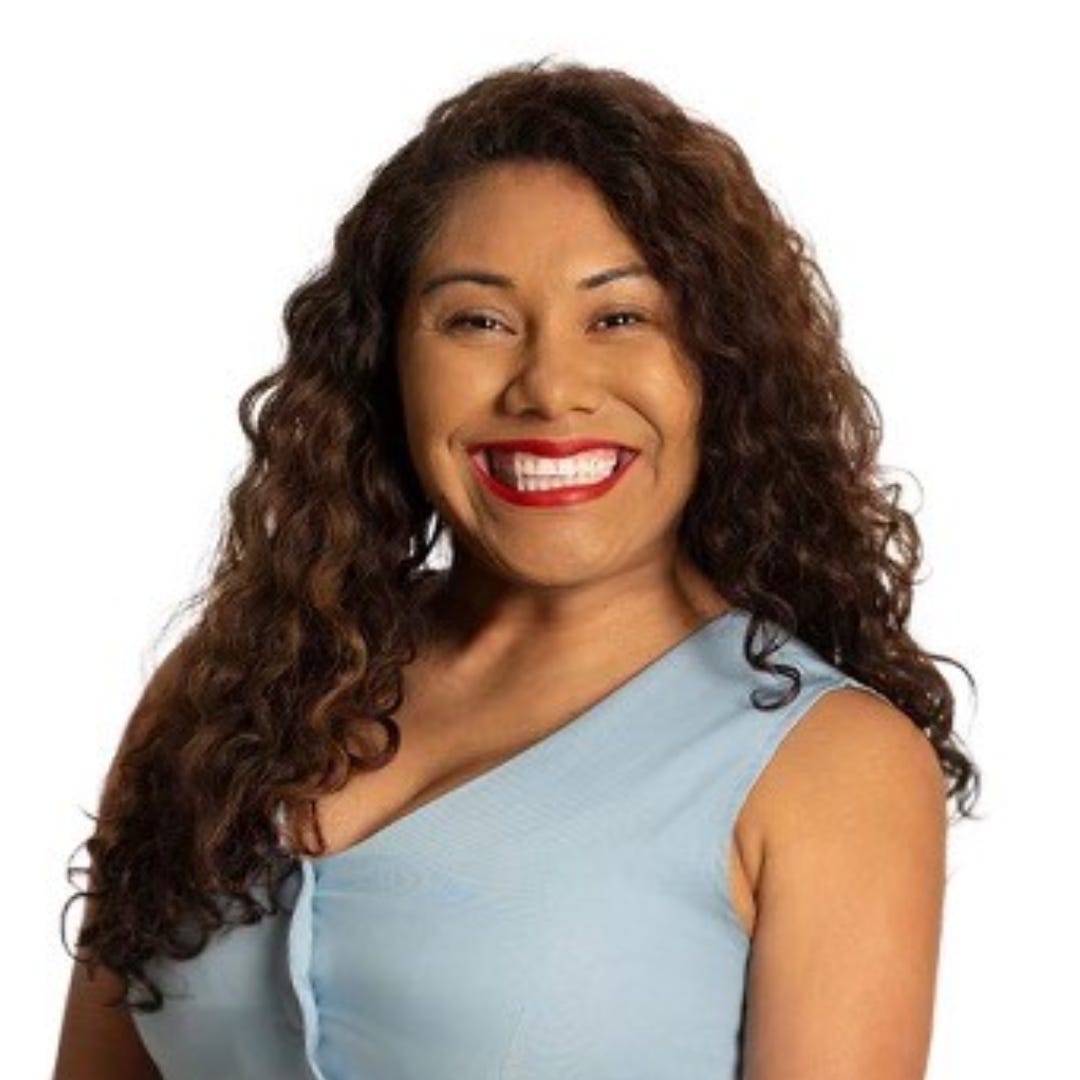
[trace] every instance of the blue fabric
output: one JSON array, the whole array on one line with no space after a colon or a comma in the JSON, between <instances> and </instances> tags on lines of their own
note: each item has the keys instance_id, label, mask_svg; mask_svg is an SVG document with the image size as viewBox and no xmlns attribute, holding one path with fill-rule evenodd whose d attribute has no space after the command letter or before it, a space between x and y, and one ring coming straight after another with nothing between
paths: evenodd
<instances>
[{"instance_id":1,"label":"blue fabric","mask_svg":"<svg viewBox=\"0 0 1080 1080\"><path fill-rule=\"evenodd\" d=\"M303 857L285 895L290 911L224 933L193 960L149 965L168 995L162 1012L133 1015L146 1046L167 1080L707 1080L737 1077L749 943L732 906L727 875L734 824L749 791L787 733L826 690L861 685L794 637L773 658L799 668L803 689L792 702L776 710L758 710L749 699L754 688L771 700L790 681L753 671L741 652L749 613L735 607L706 623L569 723L496 767L427 802L349 849L313 860Z\"/></svg>"}]
</instances>

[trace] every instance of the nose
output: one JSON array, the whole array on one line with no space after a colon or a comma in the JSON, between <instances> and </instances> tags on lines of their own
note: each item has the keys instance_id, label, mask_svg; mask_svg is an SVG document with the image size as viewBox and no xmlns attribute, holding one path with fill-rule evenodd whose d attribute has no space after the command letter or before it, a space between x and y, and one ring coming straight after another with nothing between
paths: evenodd
<instances>
[{"instance_id":1,"label":"nose","mask_svg":"<svg viewBox=\"0 0 1080 1080\"><path fill-rule=\"evenodd\" d=\"M533 326L515 355L504 397L506 407L515 413L528 411L545 416L556 416L574 409L595 411L604 397L603 377L597 358L589 357L587 346L570 333Z\"/></svg>"}]
</instances>

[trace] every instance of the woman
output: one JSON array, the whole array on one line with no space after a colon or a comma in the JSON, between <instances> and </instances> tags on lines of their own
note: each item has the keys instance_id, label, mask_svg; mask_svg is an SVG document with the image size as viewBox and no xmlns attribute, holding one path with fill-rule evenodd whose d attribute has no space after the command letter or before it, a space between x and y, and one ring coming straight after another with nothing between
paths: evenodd
<instances>
[{"instance_id":1,"label":"woman","mask_svg":"<svg viewBox=\"0 0 1080 1080\"><path fill-rule=\"evenodd\" d=\"M922 1077L928 1052L943 894L947 798L968 815L979 772L957 744L949 684L905 629L921 544L913 521L878 478L872 400L845 361L832 299L804 245L762 192L733 140L620 71L539 62L494 72L433 109L422 131L383 165L337 229L332 260L288 300L286 362L245 394L241 413L253 460L231 497L228 533L198 621L156 671L134 712L103 790L57 1076L477 1078ZM425 565L440 537L453 542L448 570Z\"/></svg>"}]
</instances>

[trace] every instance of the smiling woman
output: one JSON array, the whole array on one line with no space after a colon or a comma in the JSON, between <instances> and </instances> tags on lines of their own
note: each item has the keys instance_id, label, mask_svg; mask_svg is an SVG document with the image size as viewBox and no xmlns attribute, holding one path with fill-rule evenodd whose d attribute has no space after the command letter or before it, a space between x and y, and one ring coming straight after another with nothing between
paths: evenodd
<instances>
[{"instance_id":1,"label":"smiling woman","mask_svg":"<svg viewBox=\"0 0 1080 1080\"><path fill-rule=\"evenodd\" d=\"M949 684L906 628L920 546L914 523L877 478L874 404L846 362L822 275L762 190L734 140L622 71L539 62L497 71L435 107L419 132L385 163L337 229L332 257L286 304L287 360L244 394L240 414L252 449L198 620L145 687L107 777L93 836L88 897L56 1076L473 1079L824 1077L921 1077L929 1047L941 915L947 798L968 816L979 773L954 736ZM426 564L442 536L453 556L442 572Z\"/></svg>"},{"instance_id":2,"label":"smiling woman","mask_svg":"<svg viewBox=\"0 0 1080 1080\"><path fill-rule=\"evenodd\" d=\"M455 537L469 536L508 572L554 582L613 572L638 549L661 544L689 496L698 464L695 431L700 411L700 381L672 334L663 290L591 181L560 163L513 161L492 166L462 184L420 257L414 274L421 286L405 295L397 337L397 362L410 455L431 500ZM639 499L645 484L651 499Z\"/></svg>"}]
</instances>

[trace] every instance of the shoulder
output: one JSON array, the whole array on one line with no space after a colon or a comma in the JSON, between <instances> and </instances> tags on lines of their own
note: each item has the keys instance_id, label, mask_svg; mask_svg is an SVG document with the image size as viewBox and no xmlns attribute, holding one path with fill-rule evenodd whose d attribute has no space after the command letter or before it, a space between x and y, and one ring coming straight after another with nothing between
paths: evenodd
<instances>
[{"instance_id":1,"label":"shoulder","mask_svg":"<svg viewBox=\"0 0 1080 1080\"><path fill-rule=\"evenodd\" d=\"M838 686L815 701L785 738L763 776L755 807L760 857L751 999L751 1057L761 1067L778 1058L810 1067L845 1046L853 1075L915 1076L928 1043L943 901L946 810L944 775L929 739L905 713L863 689Z\"/></svg>"},{"instance_id":2,"label":"shoulder","mask_svg":"<svg viewBox=\"0 0 1080 1080\"><path fill-rule=\"evenodd\" d=\"M744 825L758 845L834 823L838 817L849 816L862 809L898 802L936 818L944 806L944 777L937 754L926 735L903 711L872 692L856 687L838 686L827 690L813 703L784 738L747 800Z\"/></svg>"},{"instance_id":3,"label":"shoulder","mask_svg":"<svg viewBox=\"0 0 1080 1080\"><path fill-rule=\"evenodd\" d=\"M790 862L793 875L804 864L810 871L822 848L839 843L854 859L860 842L865 849L877 846L879 858L887 858L890 846L897 841L925 851L927 860L937 859L944 837L946 812L944 775L931 741L903 711L872 692L856 687L838 686L827 690L813 703L784 738L748 796L736 828L737 847L752 890L756 896L768 861L775 879Z\"/></svg>"}]
</instances>

